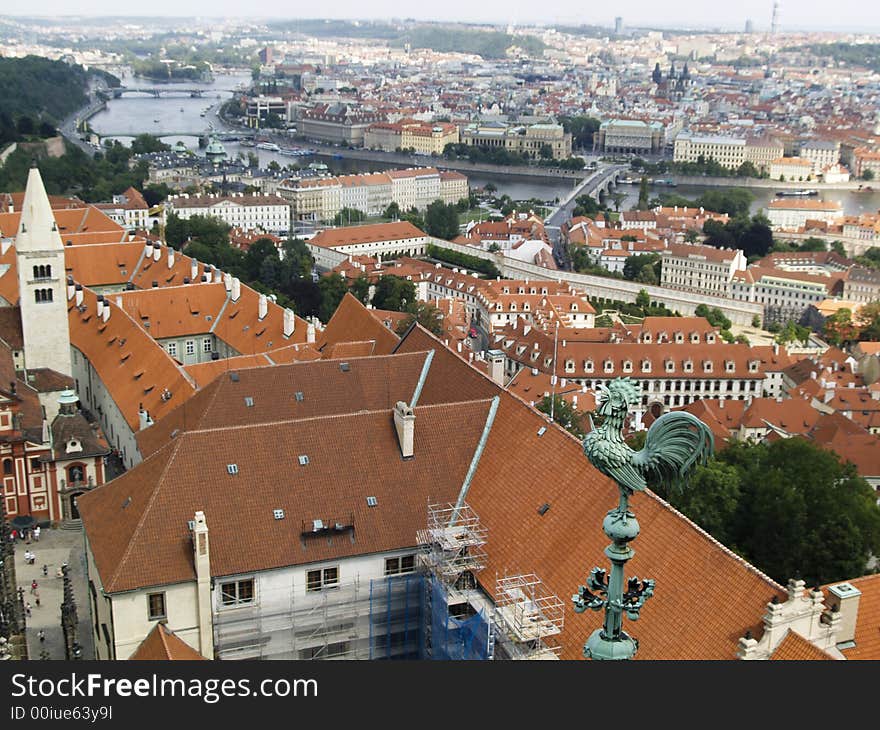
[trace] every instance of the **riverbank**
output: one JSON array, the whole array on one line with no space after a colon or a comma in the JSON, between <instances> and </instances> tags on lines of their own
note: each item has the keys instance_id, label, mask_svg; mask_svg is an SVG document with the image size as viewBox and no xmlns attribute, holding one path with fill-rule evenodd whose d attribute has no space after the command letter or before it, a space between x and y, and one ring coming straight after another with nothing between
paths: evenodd
<instances>
[{"instance_id":1,"label":"riverbank","mask_svg":"<svg viewBox=\"0 0 880 730\"><path fill-rule=\"evenodd\" d=\"M721 187L766 188L784 190L807 189L857 191L866 187L873 186L873 182L857 181L852 181L844 183L800 182L785 182L769 179L742 177L730 177L667 175L662 179L667 179L679 185ZM875 187L875 191L879 188Z\"/></svg>"}]
</instances>

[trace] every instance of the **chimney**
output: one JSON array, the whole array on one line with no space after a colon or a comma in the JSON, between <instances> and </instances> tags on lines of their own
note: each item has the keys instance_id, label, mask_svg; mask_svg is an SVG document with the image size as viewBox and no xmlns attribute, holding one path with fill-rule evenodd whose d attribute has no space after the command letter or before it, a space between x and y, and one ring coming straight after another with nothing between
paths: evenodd
<instances>
[{"instance_id":1,"label":"chimney","mask_svg":"<svg viewBox=\"0 0 880 730\"><path fill-rule=\"evenodd\" d=\"M161 254L161 246L158 244L154 246L153 253L153 259L156 263L160 260Z\"/></svg>"},{"instance_id":2,"label":"chimney","mask_svg":"<svg viewBox=\"0 0 880 730\"><path fill-rule=\"evenodd\" d=\"M142 430L153 424L153 421L148 412L143 406L143 404L139 404L139 409L138 413L139 417L139 430Z\"/></svg>"},{"instance_id":3,"label":"chimney","mask_svg":"<svg viewBox=\"0 0 880 730\"><path fill-rule=\"evenodd\" d=\"M192 282L195 283L198 278L198 261L194 257L191 261L191 275L190 277Z\"/></svg>"},{"instance_id":4,"label":"chimney","mask_svg":"<svg viewBox=\"0 0 880 730\"><path fill-rule=\"evenodd\" d=\"M307 326L307 343L312 344L315 342L315 324L310 322Z\"/></svg>"},{"instance_id":5,"label":"chimney","mask_svg":"<svg viewBox=\"0 0 880 730\"><path fill-rule=\"evenodd\" d=\"M719 401L718 405L719 409L723 409L724 407L724 400L722 397Z\"/></svg>"},{"instance_id":6,"label":"chimney","mask_svg":"<svg viewBox=\"0 0 880 730\"><path fill-rule=\"evenodd\" d=\"M153 256L153 241L147 241L145 245L144 254L145 259L151 259Z\"/></svg>"},{"instance_id":7,"label":"chimney","mask_svg":"<svg viewBox=\"0 0 880 730\"><path fill-rule=\"evenodd\" d=\"M104 299L103 295L98 295L97 300L97 315L100 319L103 315L104 303Z\"/></svg>"},{"instance_id":8,"label":"chimney","mask_svg":"<svg viewBox=\"0 0 880 730\"><path fill-rule=\"evenodd\" d=\"M850 642L854 640L861 592L849 583L845 582L828 587L827 605L833 613L839 614L841 619L836 640L838 645L844 642Z\"/></svg>"},{"instance_id":9,"label":"chimney","mask_svg":"<svg viewBox=\"0 0 880 730\"><path fill-rule=\"evenodd\" d=\"M524 336L528 334L529 333L531 329L531 325L528 323L524 321L523 328L523 334Z\"/></svg>"},{"instance_id":10,"label":"chimney","mask_svg":"<svg viewBox=\"0 0 880 730\"><path fill-rule=\"evenodd\" d=\"M502 388L504 385L504 366L505 356L502 350L488 350L489 374L490 378Z\"/></svg>"},{"instance_id":11,"label":"chimney","mask_svg":"<svg viewBox=\"0 0 880 730\"><path fill-rule=\"evenodd\" d=\"M831 401L833 399L835 392L833 389L827 389L824 394L824 396L823 403L827 403Z\"/></svg>"},{"instance_id":12,"label":"chimney","mask_svg":"<svg viewBox=\"0 0 880 730\"><path fill-rule=\"evenodd\" d=\"M194 563L197 580L197 605L199 636L199 651L203 656L210 657L214 656L213 636L210 563L209 540L208 530L204 512L198 510L194 516L192 532L193 538Z\"/></svg>"},{"instance_id":13,"label":"chimney","mask_svg":"<svg viewBox=\"0 0 880 730\"><path fill-rule=\"evenodd\" d=\"M72 276L67 276L67 299L69 300L74 297L76 291L74 281Z\"/></svg>"},{"instance_id":14,"label":"chimney","mask_svg":"<svg viewBox=\"0 0 880 730\"><path fill-rule=\"evenodd\" d=\"M263 320L267 315L268 310L268 306L267 298L265 294L260 294L258 300L258 319Z\"/></svg>"},{"instance_id":15,"label":"chimney","mask_svg":"<svg viewBox=\"0 0 880 730\"><path fill-rule=\"evenodd\" d=\"M109 303L109 299L104 305L102 315L103 320L105 323L110 319L111 309Z\"/></svg>"},{"instance_id":16,"label":"chimney","mask_svg":"<svg viewBox=\"0 0 880 730\"><path fill-rule=\"evenodd\" d=\"M169 269L173 268L174 264L175 257L175 253L173 248L169 246L167 250L168 250L167 257L167 266Z\"/></svg>"},{"instance_id":17,"label":"chimney","mask_svg":"<svg viewBox=\"0 0 880 730\"><path fill-rule=\"evenodd\" d=\"M285 308L283 314L283 336L289 338L294 333L295 327L295 315L292 309Z\"/></svg>"},{"instance_id":18,"label":"chimney","mask_svg":"<svg viewBox=\"0 0 880 730\"><path fill-rule=\"evenodd\" d=\"M398 401L395 406L394 411L394 423L398 438L402 457L405 459L413 457L414 453L414 428L415 416L412 408L402 401Z\"/></svg>"},{"instance_id":19,"label":"chimney","mask_svg":"<svg viewBox=\"0 0 880 730\"><path fill-rule=\"evenodd\" d=\"M213 274L214 272L214 283L219 283L223 281L224 275L222 271L218 268L215 268Z\"/></svg>"},{"instance_id":20,"label":"chimney","mask_svg":"<svg viewBox=\"0 0 880 730\"><path fill-rule=\"evenodd\" d=\"M77 307L81 305L83 300L83 288L81 284L76 284L75 289L74 302Z\"/></svg>"}]
</instances>

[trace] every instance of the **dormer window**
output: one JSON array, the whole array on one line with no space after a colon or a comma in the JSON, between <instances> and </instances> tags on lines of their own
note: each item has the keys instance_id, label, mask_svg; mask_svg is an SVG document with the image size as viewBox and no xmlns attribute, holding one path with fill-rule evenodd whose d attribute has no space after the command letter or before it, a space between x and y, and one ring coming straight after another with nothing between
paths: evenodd
<instances>
[{"instance_id":1,"label":"dormer window","mask_svg":"<svg viewBox=\"0 0 880 730\"><path fill-rule=\"evenodd\" d=\"M575 362L572 358L565 361L565 373L574 373L575 369Z\"/></svg>"},{"instance_id":2,"label":"dormer window","mask_svg":"<svg viewBox=\"0 0 880 730\"><path fill-rule=\"evenodd\" d=\"M570 307L570 310L575 312L578 311L578 307L577 303L573 302Z\"/></svg>"},{"instance_id":3,"label":"dormer window","mask_svg":"<svg viewBox=\"0 0 880 730\"><path fill-rule=\"evenodd\" d=\"M714 344L716 338L714 333L707 333L706 338L707 343L712 344Z\"/></svg>"},{"instance_id":4,"label":"dormer window","mask_svg":"<svg viewBox=\"0 0 880 730\"><path fill-rule=\"evenodd\" d=\"M641 369L643 373L651 373L651 361L645 358L641 363Z\"/></svg>"},{"instance_id":5,"label":"dormer window","mask_svg":"<svg viewBox=\"0 0 880 730\"><path fill-rule=\"evenodd\" d=\"M585 372L590 373L594 372L594 363L592 359L584 360L584 368Z\"/></svg>"},{"instance_id":6,"label":"dormer window","mask_svg":"<svg viewBox=\"0 0 880 730\"><path fill-rule=\"evenodd\" d=\"M544 366L548 368L551 364L553 360L553 358L548 356L544 360Z\"/></svg>"},{"instance_id":7,"label":"dormer window","mask_svg":"<svg viewBox=\"0 0 880 730\"><path fill-rule=\"evenodd\" d=\"M82 445L80 441L76 438L72 438L67 441L66 448L66 453L69 453L82 451Z\"/></svg>"},{"instance_id":8,"label":"dormer window","mask_svg":"<svg viewBox=\"0 0 880 730\"><path fill-rule=\"evenodd\" d=\"M522 355L526 349L526 345L521 345L517 347L516 351L517 355Z\"/></svg>"},{"instance_id":9,"label":"dormer window","mask_svg":"<svg viewBox=\"0 0 880 730\"><path fill-rule=\"evenodd\" d=\"M526 301L523 305L523 311L530 311L530 304L527 302Z\"/></svg>"},{"instance_id":10,"label":"dormer window","mask_svg":"<svg viewBox=\"0 0 880 730\"><path fill-rule=\"evenodd\" d=\"M502 289L502 293L505 294L509 294L510 292L509 287L503 287Z\"/></svg>"},{"instance_id":11,"label":"dormer window","mask_svg":"<svg viewBox=\"0 0 880 730\"><path fill-rule=\"evenodd\" d=\"M676 344L682 344L684 341L684 337L683 333L680 332L676 332L674 336L674 340Z\"/></svg>"},{"instance_id":12,"label":"dormer window","mask_svg":"<svg viewBox=\"0 0 880 730\"><path fill-rule=\"evenodd\" d=\"M700 340L699 333L695 332L692 332L690 336L690 342L693 344L698 344Z\"/></svg>"},{"instance_id":13,"label":"dormer window","mask_svg":"<svg viewBox=\"0 0 880 730\"><path fill-rule=\"evenodd\" d=\"M651 343L652 341L652 336L650 332L644 332L642 335L642 342L645 343Z\"/></svg>"},{"instance_id":14,"label":"dormer window","mask_svg":"<svg viewBox=\"0 0 880 730\"><path fill-rule=\"evenodd\" d=\"M693 372L693 362L690 360L686 360L683 364L684 373L685 372L689 373Z\"/></svg>"},{"instance_id":15,"label":"dormer window","mask_svg":"<svg viewBox=\"0 0 880 730\"><path fill-rule=\"evenodd\" d=\"M627 373L628 373L632 372L633 368L632 361L626 359L623 363L623 371Z\"/></svg>"},{"instance_id":16,"label":"dormer window","mask_svg":"<svg viewBox=\"0 0 880 730\"><path fill-rule=\"evenodd\" d=\"M614 364L610 359L606 359L603 364L603 368L605 373L612 373L614 368Z\"/></svg>"},{"instance_id":17,"label":"dormer window","mask_svg":"<svg viewBox=\"0 0 880 730\"><path fill-rule=\"evenodd\" d=\"M665 359L665 372L670 373L674 372L674 362L671 360L667 359L666 361Z\"/></svg>"},{"instance_id":18,"label":"dormer window","mask_svg":"<svg viewBox=\"0 0 880 730\"><path fill-rule=\"evenodd\" d=\"M704 372L709 373L713 372L713 363L711 360L707 360L703 362L703 368Z\"/></svg>"},{"instance_id":19,"label":"dormer window","mask_svg":"<svg viewBox=\"0 0 880 730\"><path fill-rule=\"evenodd\" d=\"M515 302L511 302L509 308L510 311L513 312L517 311L517 306Z\"/></svg>"},{"instance_id":20,"label":"dormer window","mask_svg":"<svg viewBox=\"0 0 880 730\"><path fill-rule=\"evenodd\" d=\"M531 360L533 361L537 360L540 354L540 352L538 351L533 351L532 355L531 356Z\"/></svg>"},{"instance_id":21,"label":"dormer window","mask_svg":"<svg viewBox=\"0 0 880 730\"><path fill-rule=\"evenodd\" d=\"M726 360L725 363L725 372L731 373L734 372L735 368L735 364L734 362L730 360Z\"/></svg>"},{"instance_id":22,"label":"dormer window","mask_svg":"<svg viewBox=\"0 0 880 730\"><path fill-rule=\"evenodd\" d=\"M753 372L751 373L757 372L758 368L758 364L759 364L757 360L753 360L749 361L748 366L749 372Z\"/></svg>"}]
</instances>

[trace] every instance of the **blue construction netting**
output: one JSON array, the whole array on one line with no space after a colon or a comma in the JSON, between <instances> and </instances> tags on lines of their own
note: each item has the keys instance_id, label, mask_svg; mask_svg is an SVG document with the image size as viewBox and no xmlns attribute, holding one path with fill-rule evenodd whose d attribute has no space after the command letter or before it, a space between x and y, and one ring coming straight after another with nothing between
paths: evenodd
<instances>
[{"instance_id":1,"label":"blue construction netting","mask_svg":"<svg viewBox=\"0 0 880 730\"><path fill-rule=\"evenodd\" d=\"M490 625L482 610L474 615L461 619L449 615L446 590L442 583L435 576L431 576L431 639L430 658L436 660L488 660Z\"/></svg>"},{"instance_id":2,"label":"blue construction netting","mask_svg":"<svg viewBox=\"0 0 880 730\"><path fill-rule=\"evenodd\" d=\"M424 641L423 634L423 606L425 598L424 575L413 573L370 580L370 659L415 659L420 658Z\"/></svg>"}]
</instances>

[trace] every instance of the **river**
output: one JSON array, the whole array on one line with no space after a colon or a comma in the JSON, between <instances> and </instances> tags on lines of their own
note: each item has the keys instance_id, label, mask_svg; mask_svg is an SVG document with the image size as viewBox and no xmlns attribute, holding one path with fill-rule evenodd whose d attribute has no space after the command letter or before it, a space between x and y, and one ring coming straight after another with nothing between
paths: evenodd
<instances>
[{"instance_id":1,"label":"river","mask_svg":"<svg viewBox=\"0 0 880 730\"><path fill-rule=\"evenodd\" d=\"M191 81L163 84L132 77L129 72L122 79L123 85L131 87L160 87L171 92L158 98L145 94L130 94L108 101L106 109L93 117L90 122L95 131L103 135L108 133L125 134L152 133L173 146L180 140L199 155L198 138L207 131L209 122L219 129L224 127L217 115L220 105L232 96L231 90L250 82L250 71L216 74L213 83L201 84ZM482 187L491 182L501 194L507 194L514 200L537 199L550 202L569 193L573 184L567 181L509 179L503 176L469 175L471 187ZM230 142L224 144L231 159L241 154L256 153L263 168L273 160L282 166L319 160L335 173L367 172L388 169L391 165L370 161L359 161L322 156L295 158ZM841 202L845 213L852 215L880 210L880 192L864 193L842 190L829 190L822 193L822 198ZM651 196L665 191L693 199L709 188L701 186L651 187ZM776 196L772 188L751 188L755 199L751 207L752 213L762 209ZM620 206L621 211L629 209L638 203L639 185L622 185L619 189L627 196ZM175 87L203 89L203 97L191 98L186 92L172 93ZM132 137L119 137L124 144L130 144ZM430 158L424 164L431 164Z\"/></svg>"}]
</instances>

